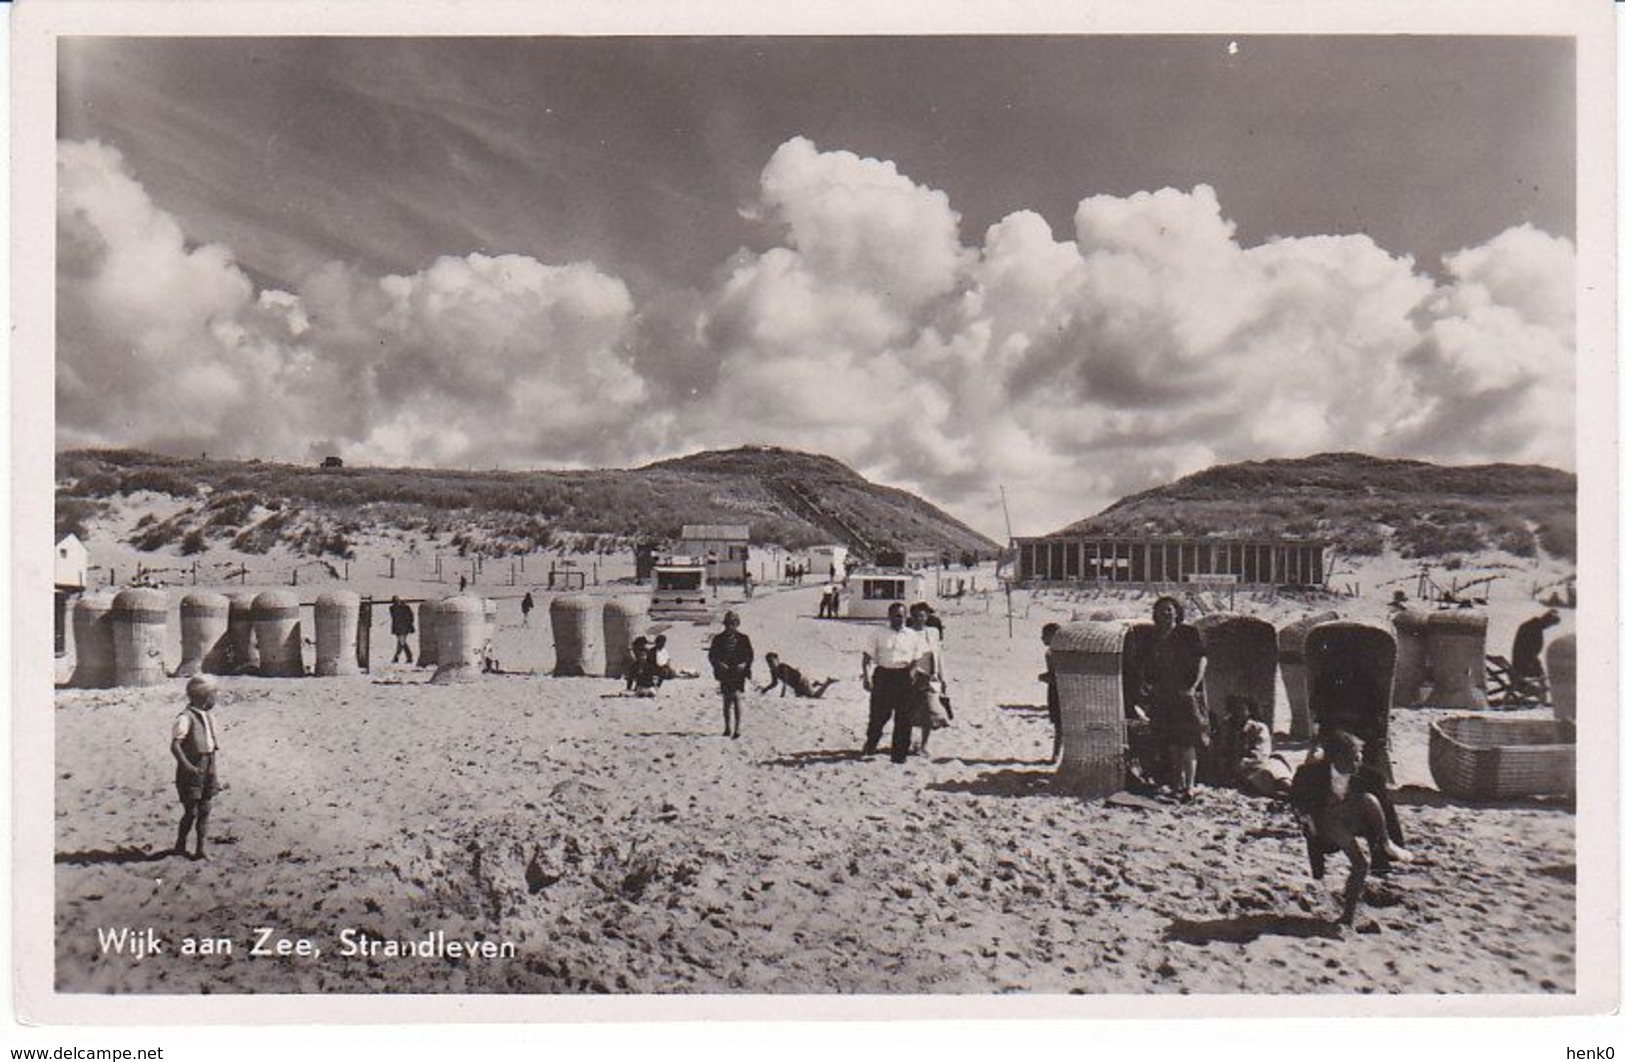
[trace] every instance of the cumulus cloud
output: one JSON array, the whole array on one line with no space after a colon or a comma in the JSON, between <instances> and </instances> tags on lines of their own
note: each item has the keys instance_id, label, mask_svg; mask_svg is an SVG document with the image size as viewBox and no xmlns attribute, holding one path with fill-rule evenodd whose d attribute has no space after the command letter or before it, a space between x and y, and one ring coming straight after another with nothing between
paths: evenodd
<instances>
[{"instance_id":1,"label":"cumulus cloud","mask_svg":"<svg viewBox=\"0 0 1625 1062\"><path fill-rule=\"evenodd\" d=\"M1313 235L1244 246L1210 186L1083 198L1062 234L1035 212L1017 210L968 243L946 193L914 181L888 161L825 149L797 136L767 159L750 213L775 245L734 254L709 289L661 294L639 307L623 282L588 263L553 265L520 255L442 257L412 275L373 277L336 262L286 292L257 292L224 248L189 246L175 220L154 205L108 147L61 145L58 405L64 443L116 442L302 458L313 440L328 440L346 459L422 464L617 464L705 446L771 443L831 454L878 480L916 490L988 532L1002 533L999 486L1007 487L1018 534L1051 530L1127 494L1218 462L1345 449L1449 461L1528 460L1574 466L1574 246L1524 225L1448 256L1437 279L1362 235Z\"/></svg>"},{"instance_id":2,"label":"cumulus cloud","mask_svg":"<svg viewBox=\"0 0 1625 1062\"><path fill-rule=\"evenodd\" d=\"M555 267L518 255L442 257L413 275L373 277L337 262L312 274L293 292L258 292L224 247L189 247L177 220L154 204L115 150L98 143L63 143L59 150L58 417L64 443L149 446L167 450L304 459L317 441L354 460L448 465L591 464L621 456L662 423L660 414L642 409L647 391L625 351L635 312L625 284L584 262Z\"/></svg>"}]
</instances>

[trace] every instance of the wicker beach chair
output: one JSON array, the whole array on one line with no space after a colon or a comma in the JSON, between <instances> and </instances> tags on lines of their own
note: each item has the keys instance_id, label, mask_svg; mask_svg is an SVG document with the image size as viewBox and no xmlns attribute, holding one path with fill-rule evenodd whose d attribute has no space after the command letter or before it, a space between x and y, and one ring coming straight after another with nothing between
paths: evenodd
<instances>
[{"instance_id":1,"label":"wicker beach chair","mask_svg":"<svg viewBox=\"0 0 1625 1062\"><path fill-rule=\"evenodd\" d=\"M1102 799L1124 788L1124 748L1126 743L1124 657L1127 626L1116 622L1084 622L1063 625L1050 644L1051 664L1059 695L1063 744L1062 759L1056 774L1056 785L1063 792L1086 799Z\"/></svg>"},{"instance_id":2,"label":"wicker beach chair","mask_svg":"<svg viewBox=\"0 0 1625 1062\"><path fill-rule=\"evenodd\" d=\"M1314 625L1306 639L1304 657L1309 691L1308 702L1310 718L1317 732L1340 729L1359 737L1366 744L1366 761L1378 767L1390 785L1393 781L1389 736L1389 720L1396 650L1394 638L1385 628L1353 621L1338 620Z\"/></svg>"},{"instance_id":3,"label":"wicker beach chair","mask_svg":"<svg viewBox=\"0 0 1625 1062\"><path fill-rule=\"evenodd\" d=\"M1286 691L1291 718L1290 735L1295 740L1307 740L1313 735L1313 724L1309 707L1308 680L1304 662L1305 644L1309 633L1315 626L1338 619L1340 614L1334 612L1324 612L1302 618L1281 628L1277 636L1277 657L1283 685Z\"/></svg>"},{"instance_id":4,"label":"wicker beach chair","mask_svg":"<svg viewBox=\"0 0 1625 1062\"><path fill-rule=\"evenodd\" d=\"M1201 635L1207 659L1203 690L1211 727L1209 747L1203 751L1198 764L1198 779L1211 784L1230 784L1231 768L1239 756L1234 744L1235 726L1228 709L1233 697L1246 698L1264 709L1264 718L1273 733L1275 717L1275 682L1278 653L1276 629L1268 622L1255 617L1218 613L1198 618L1191 624Z\"/></svg>"}]
</instances>

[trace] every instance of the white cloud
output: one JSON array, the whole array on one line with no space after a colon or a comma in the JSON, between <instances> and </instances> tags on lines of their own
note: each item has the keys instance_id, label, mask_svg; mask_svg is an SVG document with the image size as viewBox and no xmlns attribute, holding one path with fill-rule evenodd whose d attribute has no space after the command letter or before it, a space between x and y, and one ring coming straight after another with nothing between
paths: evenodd
<instances>
[{"instance_id":1,"label":"white cloud","mask_svg":"<svg viewBox=\"0 0 1625 1062\"><path fill-rule=\"evenodd\" d=\"M373 278L337 262L305 279L296 293L257 292L224 248L187 246L177 221L155 207L107 147L62 144L59 397L63 439L303 458L312 440L329 440L349 460L456 465L613 465L704 446L771 443L831 454L878 480L918 491L993 534L1003 534L998 487L1007 486L1018 532L1048 531L1130 493L1217 462L1345 449L1449 461L1535 460L1573 467L1574 246L1524 225L1445 258L1446 275L1433 279L1363 235L1320 235L1242 246L1211 187L1084 198L1063 239L1035 212L1015 211L967 246L945 192L915 183L889 162L819 148L798 136L767 160L752 213L779 245L734 255L711 290L669 294L637 307L624 283L589 264L551 265L518 254L442 257L415 274Z\"/></svg>"}]
</instances>

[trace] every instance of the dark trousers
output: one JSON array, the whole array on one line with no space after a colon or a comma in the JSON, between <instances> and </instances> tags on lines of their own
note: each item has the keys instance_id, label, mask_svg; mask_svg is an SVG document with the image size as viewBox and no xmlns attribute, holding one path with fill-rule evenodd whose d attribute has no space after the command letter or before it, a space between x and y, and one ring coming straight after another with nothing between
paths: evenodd
<instances>
[{"instance_id":1,"label":"dark trousers","mask_svg":"<svg viewBox=\"0 0 1625 1062\"><path fill-rule=\"evenodd\" d=\"M876 748L888 722L892 723L891 759L899 763L906 761L912 732L910 707L912 688L910 669L875 667L871 676L870 711L865 747L870 750Z\"/></svg>"}]
</instances>

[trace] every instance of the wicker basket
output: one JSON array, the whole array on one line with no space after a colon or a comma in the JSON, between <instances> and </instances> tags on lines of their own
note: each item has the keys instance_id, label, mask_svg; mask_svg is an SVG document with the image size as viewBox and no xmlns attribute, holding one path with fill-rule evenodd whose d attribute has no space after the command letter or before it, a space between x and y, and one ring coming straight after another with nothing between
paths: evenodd
<instances>
[{"instance_id":1,"label":"wicker basket","mask_svg":"<svg viewBox=\"0 0 1625 1062\"><path fill-rule=\"evenodd\" d=\"M1429 764L1434 781L1442 792L1461 798L1488 800L1537 795L1574 795L1576 774L1576 748L1572 740L1572 729L1560 721L1457 716L1434 723L1430 729Z\"/></svg>"}]
</instances>

